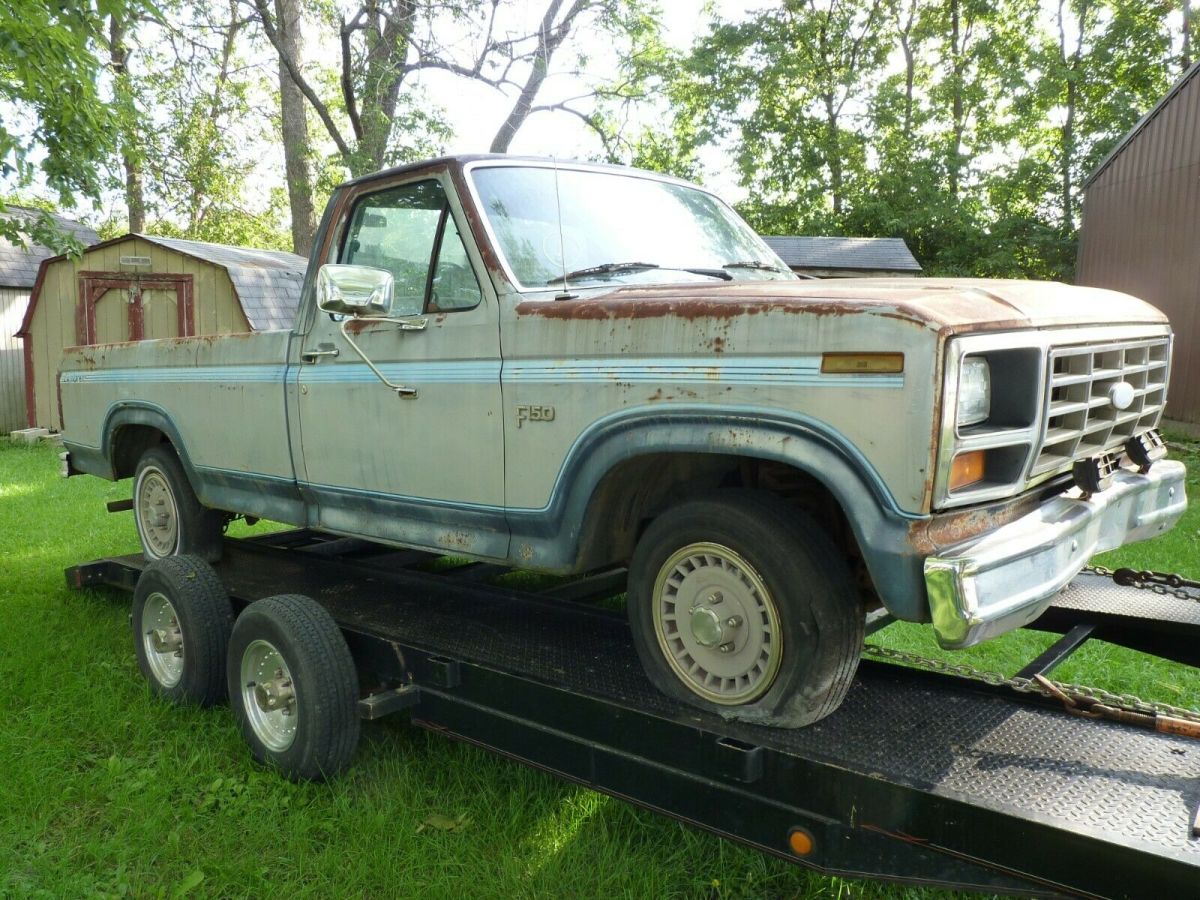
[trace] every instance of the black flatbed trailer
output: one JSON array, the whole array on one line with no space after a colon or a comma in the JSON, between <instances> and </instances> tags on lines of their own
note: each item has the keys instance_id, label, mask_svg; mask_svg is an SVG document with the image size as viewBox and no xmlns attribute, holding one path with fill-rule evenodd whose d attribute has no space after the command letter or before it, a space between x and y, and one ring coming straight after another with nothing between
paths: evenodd
<instances>
[{"instance_id":1,"label":"black flatbed trailer","mask_svg":"<svg viewBox=\"0 0 1200 900\"><path fill-rule=\"evenodd\" d=\"M623 591L623 571L601 572L537 592L487 583L505 570L480 563L437 569L433 556L297 530L227 542L217 572L237 606L283 592L307 594L326 607L343 630L357 666L373 686L358 705L364 719L408 708L414 724L469 742L825 873L1009 894L1123 897L1199 895L1200 839L1194 832L1200 795L1200 741L1067 714L1046 697L865 658L847 700L834 715L802 730L782 730L728 722L676 703L652 688L639 665L623 615L585 602ZM1200 602L1117 585L1099 574L1079 576L1036 627L1065 634L1063 639L1022 671L1028 675L1051 668L1089 637L1098 637L1194 665L1200 664ZM138 555L98 560L67 569L69 584L133 589L146 562Z\"/></svg>"}]
</instances>

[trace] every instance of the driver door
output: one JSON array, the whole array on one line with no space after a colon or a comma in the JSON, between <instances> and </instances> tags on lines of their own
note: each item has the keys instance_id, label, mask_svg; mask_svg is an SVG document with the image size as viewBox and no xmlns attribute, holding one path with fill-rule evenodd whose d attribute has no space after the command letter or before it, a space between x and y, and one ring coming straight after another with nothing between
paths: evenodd
<instances>
[{"instance_id":1,"label":"driver door","mask_svg":"<svg viewBox=\"0 0 1200 900\"><path fill-rule=\"evenodd\" d=\"M362 318L344 323L349 336L391 383L416 389L415 397L403 397L383 383L347 342L340 318L318 311L301 340L296 392L304 492L318 528L427 548L499 558L507 556L508 534L504 513L499 331L496 299L487 280L478 278L479 261L463 240L449 193L437 178L427 178L362 193L352 205L336 258L340 264L365 265L390 271L396 284L391 316L408 324Z\"/></svg>"}]
</instances>

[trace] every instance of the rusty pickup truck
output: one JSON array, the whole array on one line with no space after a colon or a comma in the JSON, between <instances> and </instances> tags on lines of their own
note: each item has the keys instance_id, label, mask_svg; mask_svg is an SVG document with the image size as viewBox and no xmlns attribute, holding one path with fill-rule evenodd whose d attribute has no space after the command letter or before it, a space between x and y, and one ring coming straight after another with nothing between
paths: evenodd
<instances>
[{"instance_id":1,"label":"rusty pickup truck","mask_svg":"<svg viewBox=\"0 0 1200 900\"><path fill-rule=\"evenodd\" d=\"M357 179L336 189L320 228L293 330L93 346L68 351L60 375L67 471L132 480L137 532L146 557L220 553L222 528L233 516L258 517L394 545L561 573L626 565L628 618L642 663L662 692L729 717L784 726L809 724L836 709L854 678L868 612L883 608L897 619L929 623L947 649L969 646L1035 620L1094 553L1160 534L1185 510L1183 466L1168 459L1157 429L1166 399L1173 333L1158 310L1124 294L1048 283L969 280L800 280L725 203L704 189L647 171L476 155L427 161Z\"/></svg>"}]
</instances>

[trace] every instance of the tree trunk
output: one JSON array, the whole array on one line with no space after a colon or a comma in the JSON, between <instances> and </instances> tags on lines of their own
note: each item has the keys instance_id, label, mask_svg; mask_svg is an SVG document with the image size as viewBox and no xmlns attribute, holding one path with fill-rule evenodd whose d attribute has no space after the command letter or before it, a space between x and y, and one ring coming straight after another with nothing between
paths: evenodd
<instances>
[{"instance_id":1,"label":"tree trunk","mask_svg":"<svg viewBox=\"0 0 1200 900\"><path fill-rule=\"evenodd\" d=\"M963 76L965 65L961 34L960 7L959 0L950 0L951 24L951 38L953 91L952 108L953 125L952 130L953 137L948 162L948 189L953 200L957 201L960 193L962 141L965 128L964 117L963 86Z\"/></svg>"},{"instance_id":2,"label":"tree trunk","mask_svg":"<svg viewBox=\"0 0 1200 900\"><path fill-rule=\"evenodd\" d=\"M125 178L125 193L129 232L140 233L145 230L145 206L144 185L140 155L136 143L136 132L127 120L118 141ZM114 14L109 21L109 41L110 65L114 75L114 91L119 109L128 116L134 109L133 100L128 80L128 70L129 52L125 40L127 29L125 23Z\"/></svg>"},{"instance_id":3,"label":"tree trunk","mask_svg":"<svg viewBox=\"0 0 1200 900\"><path fill-rule=\"evenodd\" d=\"M281 128L290 211L293 248L295 253L307 257L311 249L316 225L313 201L313 187L309 167L310 144L304 96L281 58L279 64ZM274 0L279 38L294 65L299 69L303 64L303 46L301 28L300 0Z\"/></svg>"},{"instance_id":4,"label":"tree trunk","mask_svg":"<svg viewBox=\"0 0 1200 900\"><path fill-rule=\"evenodd\" d=\"M1190 68L1191 64L1190 54L1192 7L1191 0L1184 0L1182 13L1183 17L1182 28L1182 70L1185 71Z\"/></svg>"},{"instance_id":5,"label":"tree trunk","mask_svg":"<svg viewBox=\"0 0 1200 900\"><path fill-rule=\"evenodd\" d=\"M1062 225L1064 232L1071 233L1075 227L1073 205L1075 190L1073 180L1073 166L1075 162L1076 148L1075 124L1079 102L1077 81L1081 73L1084 45L1088 24L1088 15L1091 4L1090 0L1083 0L1078 8L1076 44L1073 53L1068 54L1065 23L1066 0L1059 0L1058 11L1059 41L1066 82L1064 102L1064 122L1061 130L1062 140L1060 167L1060 199L1062 206Z\"/></svg>"},{"instance_id":6,"label":"tree trunk","mask_svg":"<svg viewBox=\"0 0 1200 900\"><path fill-rule=\"evenodd\" d=\"M844 178L840 142L840 127L835 105L835 97L831 94L825 94L824 99L827 115L827 157L830 175L832 202L834 215L840 220L844 208L843 185Z\"/></svg>"}]
</instances>

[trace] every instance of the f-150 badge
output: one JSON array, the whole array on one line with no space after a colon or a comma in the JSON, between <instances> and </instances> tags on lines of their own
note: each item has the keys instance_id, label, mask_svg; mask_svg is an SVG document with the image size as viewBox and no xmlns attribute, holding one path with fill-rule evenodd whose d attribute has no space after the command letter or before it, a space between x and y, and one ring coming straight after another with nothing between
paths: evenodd
<instances>
[{"instance_id":1,"label":"f-150 badge","mask_svg":"<svg viewBox=\"0 0 1200 900\"><path fill-rule=\"evenodd\" d=\"M518 429L526 422L552 422L555 418L555 408L551 406L520 404L515 406Z\"/></svg>"}]
</instances>

